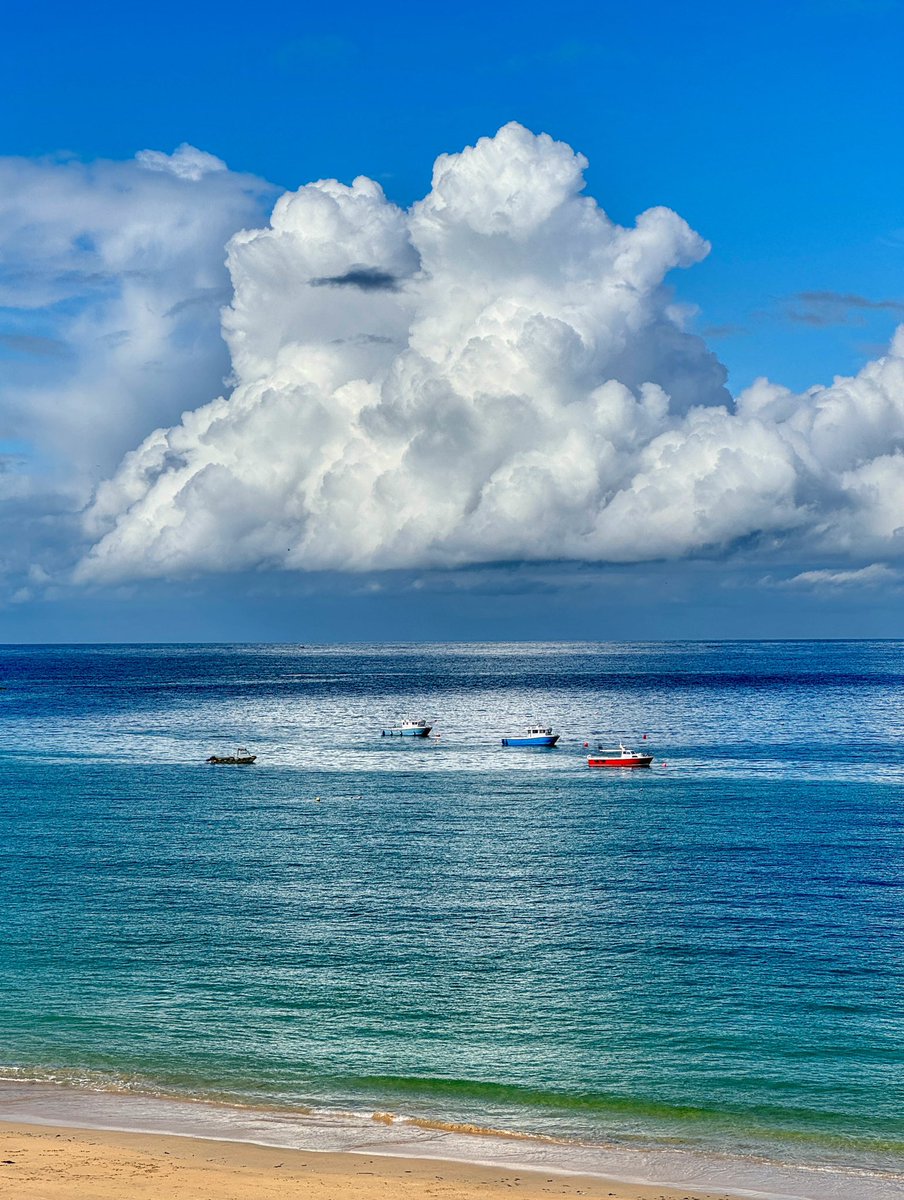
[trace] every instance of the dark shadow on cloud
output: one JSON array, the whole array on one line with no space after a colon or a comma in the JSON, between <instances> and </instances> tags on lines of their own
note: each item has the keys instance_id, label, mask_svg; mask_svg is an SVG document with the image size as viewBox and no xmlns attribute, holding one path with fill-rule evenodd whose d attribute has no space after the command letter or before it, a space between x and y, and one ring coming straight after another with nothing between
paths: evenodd
<instances>
[{"instance_id":1,"label":"dark shadow on cloud","mask_svg":"<svg viewBox=\"0 0 904 1200\"><path fill-rule=\"evenodd\" d=\"M131 333L127 330L115 330L102 336L97 339L98 343L113 349L126 345L131 340Z\"/></svg>"},{"instance_id":2,"label":"dark shadow on cloud","mask_svg":"<svg viewBox=\"0 0 904 1200\"><path fill-rule=\"evenodd\" d=\"M331 339L330 344L335 345L353 344L358 345L383 344L391 344L393 339L383 335L366 333L349 338L337 338Z\"/></svg>"},{"instance_id":3,"label":"dark shadow on cloud","mask_svg":"<svg viewBox=\"0 0 904 1200\"><path fill-rule=\"evenodd\" d=\"M364 291L399 291L399 282L396 276L388 272L375 268L354 266L342 275L312 278L309 282L312 287L354 287Z\"/></svg>"},{"instance_id":4,"label":"dark shadow on cloud","mask_svg":"<svg viewBox=\"0 0 904 1200\"><path fill-rule=\"evenodd\" d=\"M205 288L171 306L163 315L168 319L187 311L215 307L228 303L233 293L229 288Z\"/></svg>"},{"instance_id":5,"label":"dark shadow on cloud","mask_svg":"<svg viewBox=\"0 0 904 1200\"><path fill-rule=\"evenodd\" d=\"M23 455L17 455L6 453L0 453L0 475L10 474L22 470L28 466L28 459Z\"/></svg>"}]
</instances>

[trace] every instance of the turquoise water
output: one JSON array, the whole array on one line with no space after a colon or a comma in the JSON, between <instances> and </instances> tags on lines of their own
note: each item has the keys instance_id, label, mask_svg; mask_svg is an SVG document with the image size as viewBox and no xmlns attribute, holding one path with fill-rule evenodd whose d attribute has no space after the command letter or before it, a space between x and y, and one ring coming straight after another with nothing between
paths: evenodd
<instances>
[{"instance_id":1,"label":"turquoise water","mask_svg":"<svg viewBox=\"0 0 904 1200\"><path fill-rule=\"evenodd\" d=\"M218 1099L266 1110L391 1114L617 1147L674 1148L904 1178L904 848L904 645L889 642L351 647L104 647L0 649L1 758L0 1074L101 1091ZM584 764L584 740L642 739L658 757L650 772L592 772ZM535 719L550 720L564 736L554 751L502 749L498 737ZM438 740L380 739L382 727L409 715L435 719ZM253 769L208 768L202 759L242 744L259 756Z\"/></svg>"}]
</instances>

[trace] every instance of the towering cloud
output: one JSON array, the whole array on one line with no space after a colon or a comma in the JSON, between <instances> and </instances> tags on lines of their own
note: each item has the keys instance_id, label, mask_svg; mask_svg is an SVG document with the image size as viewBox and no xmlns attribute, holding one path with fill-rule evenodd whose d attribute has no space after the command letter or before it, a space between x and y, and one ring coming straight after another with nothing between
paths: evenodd
<instances>
[{"instance_id":1,"label":"towering cloud","mask_svg":"<svg viewBox=\"0 0 904 1200\"><path fill-rule=\"evenodd\" d=\"M734 402L725 389L725 371L701 340L687 331L663 281L670 270L699 262L709 247L678 215L662 207L643 212L632 228L619 227L582 191L584 160L567 146L513 124L464 151L437 159L430 194L406 212L391 204L373 180L316 182L278 199L269 227L237 233L228 246L234 296L222 319L236 380L234 390L149 435L98 490L85 522L94 545L80 565L79 578L98 581L249 567L368 569L560 558L621 562L709 553L739 544L806 545L811 552L890 557L904 548L904 335L857 376L797 396L762 380ZM179 163L182 179L207 168L201 156Z\"/></svg>"}]
</instances>

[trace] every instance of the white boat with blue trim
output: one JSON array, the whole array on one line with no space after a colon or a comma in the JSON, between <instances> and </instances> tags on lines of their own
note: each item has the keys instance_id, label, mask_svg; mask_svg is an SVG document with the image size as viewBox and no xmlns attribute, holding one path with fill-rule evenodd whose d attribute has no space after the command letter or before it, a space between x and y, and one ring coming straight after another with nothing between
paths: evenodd
<instances>
[{"instance_id":1,"label":"white boat with blue trim","mask_svg":"<svg viewBox=\"0 0 904 1200\"><path fill-rule=\"evenodd\" d=\"M417 719L406 719L400 726L383 730L382 737L393 736L426 737L430 734L432 726L423 720Z\"/></svg>"},{"instance_id":2,"label":"white boat with blue trim","mask_svg":"<svg viewBox=\"0 0 904 1200\"><path fill-rule=\"evenodd\" d=\"M551 727L536 725L527 728L524 733L506 736L501 739L503 746L514 747L554 747L559 739L560 734L554 734Z\"/></svg>"}]
</instances>

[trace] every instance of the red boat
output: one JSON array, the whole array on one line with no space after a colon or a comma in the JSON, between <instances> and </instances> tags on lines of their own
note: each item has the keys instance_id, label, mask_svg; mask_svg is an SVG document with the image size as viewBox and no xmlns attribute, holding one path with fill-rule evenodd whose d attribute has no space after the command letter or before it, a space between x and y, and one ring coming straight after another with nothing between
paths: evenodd
<instances>
[{"instance_id":1,"label":"red boat","mask_svg":"<svg viewBox=\"0 0 904 1200\"><path fill-rule=\"evenodd\" d=\"M598 749L597 753L588 755L587 762L589 767L632 768L643 767L650 767L653 760L653 755L644 754L631 750L620 743L617 751Z\"/></svg>"}]
</instances>

